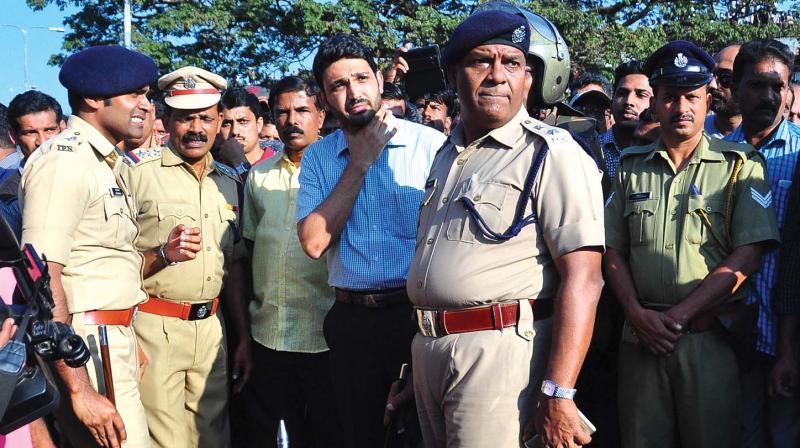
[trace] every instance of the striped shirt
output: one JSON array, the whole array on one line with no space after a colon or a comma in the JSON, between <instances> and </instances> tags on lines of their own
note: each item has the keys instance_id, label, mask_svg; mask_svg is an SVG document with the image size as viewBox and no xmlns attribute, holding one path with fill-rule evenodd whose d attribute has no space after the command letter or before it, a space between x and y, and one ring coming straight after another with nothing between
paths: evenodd
<instances>
[{"instance_id":1,"label":"striped shirt","mask_svg":"<svg viewBox=\"0 0 800 448\"><path fill-rule=\"evenodd\" d=\"M618 168L620 155L623 148L619 147L615 140L612 128L598 136L598 142L602 151L607 173L608 173L608 178L613 180L615 178L617 169Z\"/></svg>"},{"instance_id":2,"label":"striped shirt","mask_svg":"<svg viewBox=\"0 0 800 448\"><path fill-rule=\"evenodd\" d=\"M779 232L782 229L788 205L789 193L795 167L800 151L800 127L784 119L759 150L766 160L767 172L771 186L772 200L775 204ZM752 277L755 288L748 297L748 303L759 302L759 316L758 321L759 337L757 343L757 351L774 356L776 352L777 336L777 327L776 316L772 307L772 292L778 272L779 249L775 249L764 255L762 269ZM729 141L746 143L742 125L724 139Z\"/></svg>"},{"instance_id":3,"label":"striped shirt","mask_svg":"<svg viewBox=\"0 0 800 448\"><path fill-rule=\"evenodd\" d=\"M327 269L323 260L313 260L303 252L298 239L295 225L295 205L299 188L300 169L284 155L279 155L256 165L249 172L244 191L244 205L242 213L242 236L253 242L253 260L252 264L254 297L249 306L251 331L253 339L261 345L277 351L312 353L324 352L328 349L322 331L323 320L334 301L334 292L327 284Z\"/></svg>"},{"instance_id":4,"label":"striped shirt","mask_svg":"<svg viewBox=\"0 0 800 448\"><path fill-rule=\"evenodd\" d=\"M367 172L349 218L337 240L333 242L327 252L328 282L333 287L355 290L366 290L405 287L408 268L414 252L418 214L426 182L434 156L446 139L445 135L431 128L389 116L389 127L395 126L397 131ZM302 220L322 204L338 183L349 161L348 146L343 132L339 130L306 148L300 174L300 189L297 201L297 221Z\"/></svg>"}]
</instances>

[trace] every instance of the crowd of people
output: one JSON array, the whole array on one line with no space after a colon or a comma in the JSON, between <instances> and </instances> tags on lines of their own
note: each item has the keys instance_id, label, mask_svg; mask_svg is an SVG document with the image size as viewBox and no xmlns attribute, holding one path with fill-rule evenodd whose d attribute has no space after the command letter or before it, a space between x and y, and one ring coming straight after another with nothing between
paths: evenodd
<instances>
[{"instance_id":1,"label":"crowd of people","mask_svg":"<svg viewBox=\"0 0 800 448\"><path fill-rule=\"evenodd\" d=\"M68 92L70 115L48 94L31 89L0 108L0 214L13 232L47 259L56 320L69 323L87 343L92 358L84 368L50 365L62 399L56 412L28 426L33 447L278 447L381 447L800 447L800 169L800 86L791 83L796 55L778 40L758 39L707 50L685 40L667 42L645 60L620 61L612 77L570 66L562 37L546 18L503 2L489 2L459 24L442 48L440 62L446 86L409 97L403 81L409 77L408 46L400 47L386 67L379 67L370 46L353 35L334 35L319 45L309 78L288 75L265 88L231 86L218 74L190 65L162 75L149 56L118 46L89 47L66 58L58 78ZM97 338L99 325L107 326L112 383L105 376ZM5 321L0 340L17 329Z\"/></svg>"}]
</instances>

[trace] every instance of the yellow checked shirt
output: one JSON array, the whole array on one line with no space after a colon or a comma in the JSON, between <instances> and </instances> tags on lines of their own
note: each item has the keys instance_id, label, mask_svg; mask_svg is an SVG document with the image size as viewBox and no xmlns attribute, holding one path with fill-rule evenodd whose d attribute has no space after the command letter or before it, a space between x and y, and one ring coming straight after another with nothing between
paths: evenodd
<instances>
[{"instance_id":1,"label":"yellow checked shirt","mask_svg":"<svg viewBox=\"0 0 800 448\"><path fill-rule=\"evenodd\" d=\"M215 162L209 152L206 157L206 168L199 180L191 165L181 159L176 150L172 146L137 150L124 157L131 168L125 171L125 179L130 188L138 210L137 217L141 232L135 246L142 252L165 244L172 229L180 224L201 229L201 250L195 259L179 263L165 268L144 280L145 291L151 296L178 302L204 302L219 296L229 263L245 256L246 252L239 238L237 176L231 169Z\"/></svg>"},{"instance_id":2,"label":"yellow checked shirt","mask_svg":"<svg viewBox=\"0 0 800 448\"><path fill-rule=\"evenodd\" d=\"M313 260L302 251L297 235L295 221L296 199L299 189L299 168L285 156L281 155L261 162L251 169L245 186L244 205L242 220L243 237L253 242L253 276L255 299L250 303L251 333L256 342L273 350L312 353L328 350L322 332L323 319L334 302L333 290L327 284L327 265L325 259Z\"/></svg>"},{"instance_id":3,"label":"yellow checked shirt","mask_svg":"<svg viewBox=\"0 0 800 448\"><path fill-rule=\"evenodd\" d=\"M92 126L74 114L63 133L44 143L28 158L20 185L20 204L23 215L22 242L32 244L39 254L51 261L64 265L62 281L70 314L93 310L116 310L129 308L144 301L146 296L142 288L141 274L143 259L133 246L138 232L133 205L129 192L120 178L121 160L112 144Z\"/></svg>"},{"instance_id":4,"label":"yellow checked shirt","mask_svg":"<svg viewBox=\"0 0 800 448\"><path fill-rule=\"evenodd\" d=\"M640 302L647 304L670 305L680 302L716 267L737 247L762 242L777 242L779 238L774 207L763 159L752 146L727 142L704 135L685 168L678 173L661 141L648 146L627 148L622 154L619 169L605 210L606 245L629 255L628 260ZM727 199L728 187L738 159L742 162L734 184L730 204ZM744 297L746 288L740 288L735 298ZM729 231L725 220L731 221Z\"/></svg>"},{"instance_id":5,"label":"yellow checked shirt","mask_svg":"<svg viewBox=\"0 0 800 448\"><path fill-rule=\"evenodd\" d=\"M460 308L496 302L529 298L548 299L556 296L560 281L552 259L584 247L604 247L601 172L565 130L552 127L531 118L523 108L510 122L469 144L465 144L462 127L458 126L435 158L426 186L420 213L415 254L409 269L407 287L411 302L418 307ZM501 242L489 241L479 233L460 198L469 197L487 224L494 232L503 233L511 226L534 156L545 144L550 148L538 173L524 215L536 211L539 223L526 226L516 237Z\"/></svg>"}]
</instances>

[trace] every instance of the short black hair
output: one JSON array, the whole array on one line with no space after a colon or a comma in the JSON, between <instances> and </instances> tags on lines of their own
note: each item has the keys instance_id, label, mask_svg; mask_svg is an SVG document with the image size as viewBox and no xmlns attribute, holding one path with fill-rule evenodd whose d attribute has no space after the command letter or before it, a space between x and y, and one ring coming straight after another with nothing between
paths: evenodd
<instances>
[{"instance_id":1,"label":"short black hair","mask_svg":"<svg viewBox=\"0 0 800 448\"><path fill-rule=\"evenodd\" d=\"M318 95L320 90L318 86L313 80L309 80L296 76L286 76L278 81L271 87L269 95L269 109L274 111L277 101L277 97L281 94L289 92L298 92L303 91L307 96L312 98L317 109L322 111L322 105Z\"/></svg>"},{"instance_id":2,"label":"short black hair","mask_svg":"<svg viewBox=\"0 0 800 448\"><path fill-rule=\"evenodd\" d=\"M383 82L383 92L380 96L384 99L407 100L406 94L403 91L402 87L397 84L389 82Z\"/></svg>"},{"instance_id":3,"label":"short black hair","mask_svg":"<svg viewBox=\"0 0 800 448\"><path fill-rule=\"evenodd\" d=\"M232 109L240 107L246 107L250 109L256 118L263 116L263 109L256 96L243 87L234 87L227 90L221 98L219 106L221 110L224 109Z\"/></svg>"},{"instance_id":4,"label":"short black hair","mask_svg":"<svg viewBox=\"0 0 800 448\"><path fill-rule=\"evenodd\" d=\"M652 108L648 107L643 110L639 115L639 117L640 121L648 123L656 123L658 120Z\"/></svg>"},{"instance_id":5,"label":"short black hair","mask_svg":"<svg viewBox=\"0 0 800 448\"><path fill-rule=\"evenodd\" d=\"M431 101L445 105L447 108L447 113L449 117L454 118L459 114L459 104L457 94L451 89L438 90L440 91L426 93L412 101L415 103L421 99L425 101L426 104Z\"/></svg>"},{"instance_id":6,"label":"short black hair","mask_svg":"<svg viewBox=\"0 0 800 448\"><path fill-rule=\"evenodd\" d=\"M607 96L612 97L613 93L611 82L603 75L601 73L593 71L585 71L578 76L572 83L570 86L570 90L574 93L578 89L586 86L592 84L600 85Z\"/></svg>"},{"instance_id":7,"label":"short black hair","mask_svg":"<svg viewBox=\"0 0 800 448\"><path fill-rule=\"evenodd\" d=\"M377 65L375 61L375 55L373 51L359 40L351 35L340 34L336 34L321 43L313 62L312 71L315 79L320 87L324 87L322 75L325 69L337 61L343 59L362 59L366 61L374 73L377 72Z\"/></svg>"},{"instance_id":8,"label":"short black hair","mask_svg":"<svg viewBox=\"0 0 800 448\"><path fill-rule=\"evenodd\" d=\"M647 76L647 74L644 69L644 62L639 60L629 60L631 61L624 62L617 66L614 71L614 80L612 96L621 81L625 76L637 74Z\"/></svg>"},{"instance_id":9,"label":"short black hair","mask_svg":"<svg viewBox=\"0 0 800 448\"><path fill-rule=\"evenodd\" d=\"M788 67L790 76L794 65L794 56L789 47L785 44L779 41L772 39L754 39L742 45L734 61L733 68L733 84L738 85L748 67L757 63L763 60L773 58L783 63Z\"/></svg>"},{"instance_id":10,"label":"short black hair","mask_svg":"<svg viewBox=\"0 0 800 448\"><path fill-rule=\"evenodd\" d=\"M52 97L39 91L33 90L29 90L14 97L8 107L8 115L7 119L12 130L16 133L20 132L19 118L25 115L36 113L51 111L55 113L57 124L64 120L62 109L59 103Z\"/></svg>"},{"instance_id":11,"label":"short black hair","mask_svg":"<svg viewBox=\"0 0 800 448\"><path fill-rule=\"evenodd\" d=\"M166 104L162 98L155 98L151 101L155 107L155 118L159 119L163 117L167 113L167 108Z\"/></svg>"},{"instance_id":12,"label":"short black hair","mask_svg":"<svg viewBox=\"0 0 800 448\"><path fill-rule=\"evenodd\" d=\"M9 134L10 127L7 115L8 108L0 102L0 148L12 148L16 145L11 141Z\"/></svg>"}]
</instances>

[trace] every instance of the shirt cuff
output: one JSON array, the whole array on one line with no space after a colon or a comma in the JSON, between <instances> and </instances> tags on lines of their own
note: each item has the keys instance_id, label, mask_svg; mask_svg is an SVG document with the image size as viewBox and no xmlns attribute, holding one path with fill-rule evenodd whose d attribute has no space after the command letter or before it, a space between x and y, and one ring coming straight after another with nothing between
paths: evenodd
<instances>
[{"instance_id":1,"label":"shirt cuff","mask_svg":"<svg viewBox=\"0 0 800 448\"><path fill-rule=\"evenodd\" d=\"M47 229L23 229L22 242L32 244L37 253L43 258L50 262L55 262L66 266L68 263L73 241L62 231Z\"/></svg>"},{"instance_id":2,"label":"shirt cuff","mask_svg":"<svg viewBox=\"0 0 800 448\"><path fill-rule=\"evenodd\" d=\"M563 226L558 228L545 231L544 236L550 250L552 258L556 258L585 247L605 247L605 240L603 220L592 220L590 221L581 221Z\"/></svg>"}]
</instances>

